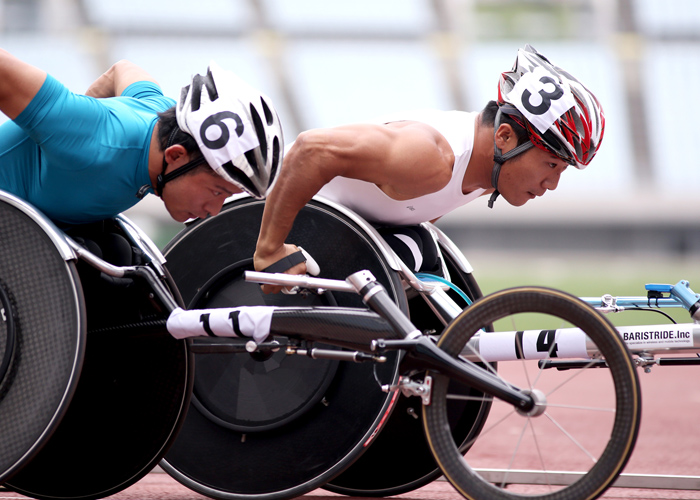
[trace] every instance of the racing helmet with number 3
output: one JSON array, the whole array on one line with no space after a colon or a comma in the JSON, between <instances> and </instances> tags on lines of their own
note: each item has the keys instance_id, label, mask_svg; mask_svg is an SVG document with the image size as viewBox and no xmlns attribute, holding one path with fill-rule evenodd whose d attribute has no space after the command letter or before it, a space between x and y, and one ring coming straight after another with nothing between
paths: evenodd
<instances>
[{"instance_id":1,"label":"racing helmet with number 3","mask_svg":"<svg viewBox=\"0 0 700 500\"><path fill-rule=\"evenodd\" d=\"M176 109L176 117L179 128L193 137L201 150L203 157L212 169L227 181L236 185L255 198L265 198L274 186L283 158L284 143L280 120L270 99L229 71L225 71L212 61L205 76L197 74L193 76L190 85L183 87Z\"/></svg>"},{"instance_id":2,"label":"racing helmet with number 3","mask_svg":"<svg viewBox=\"0 0 700 500\"><path fill-rule=\"evenodd\" d=\"M602 107L596 97L574 77L564 70L554 65L530 45L526 45L524 49L519 49L515 63L511 71L502 73L499 81L497 102L499 107L494 124L494 134L499 127L502 114L506 114L526 130L529 140L503 155L494 144L494 167L492 175L492 185L496 189L489 202L490 207L498 195L497 184L501 166L507 160L534 146L553 154L567 163L581 169L585 168L592 160L599 148L604 134L605 119Z\"/></svg>"}]
</instances>

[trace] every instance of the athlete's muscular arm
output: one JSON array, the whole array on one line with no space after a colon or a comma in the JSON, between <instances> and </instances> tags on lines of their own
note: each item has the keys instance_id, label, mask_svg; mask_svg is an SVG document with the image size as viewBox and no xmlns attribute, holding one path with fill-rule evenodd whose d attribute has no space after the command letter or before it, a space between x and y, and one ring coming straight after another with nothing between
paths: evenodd
<instances>
[{"instance_id":1,"label":"athlete's muscular arm","mask_svg":"<svg viewBox=\"0 0 700 500\"><path fill-rule=\"evenodd\" d=\"M20 60L5 50L0 49L0 110L11 119L15 118L22 112L37 93L46 79L46 72Z\"/></svg>"},{"instance_id":2,"label":"athlete's muscular arm","mask_svg":"<svg viewBox=\"0 0 700 500\"><path fill-rule=\"evenodd\" d=\"M410 199L439 190L448 183L452 173L454 155L447 141L433 128L419 122L397 122L384 125L363 124L309 131L301 134L285 157L280 176L266 203L255 255L255 269L261 270L297 250L295 246L284 244L298 212L327 183L337 176L349 177L373 183L394 199ZM292 274L304 273L305 264L300 264L287 271ZM264 292L277 292L281 288L265 285Z\"/></svg>"},{"instance_id":3,"label":"athlete's muscular arm","mask_svg":"<svg viewBox=\"0 0 700 500\"><path fill-rule=\"evenodd\" d=\"M125 60L121 60L111 66L108 70L92 83L86 92L87 96L102 98L120 96L127 87L135 82L144 81L148 81L157 82L150 74L132 62Z\"/></svg>"}]
</instances>

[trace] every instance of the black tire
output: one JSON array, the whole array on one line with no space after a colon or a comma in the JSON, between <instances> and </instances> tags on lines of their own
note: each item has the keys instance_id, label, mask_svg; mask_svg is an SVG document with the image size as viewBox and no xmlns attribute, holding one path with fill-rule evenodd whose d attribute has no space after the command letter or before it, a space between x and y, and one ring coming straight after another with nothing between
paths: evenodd
<instances>
[{"instance_id":1,"label":"black tire","mask_svg":"<svg viewBox=\"0 0 700 500\"><path fill-rule=\"evenodd\" d=\"M389 416L398 398L381 392L375 379L374 365L318 360L297 356L288 356L281 350L268 359L259 359L247 354L195 354L196 372L192 402L182 430L160 466L174 478L192 490L215 498L272 500L297 497L323 485L340 473L365 451ZM243 281L242 272L251 268L264 202L249 198L240 198L227 204L217 217L196 222L176 237L165 250L168 266L188 308L258 305L294 306L333 305L318 296L263 295L258 285ZM362 227L346 215L320 201L312 201L300 213L288 240L301 246L317 260L324 278L342 279L359 270L369 269L404 311L408 309L401 282ZM388 362L376 367L381 383L395 383L398 379L398 356L392 356ZM341 306L364 307L358 295L334 292L329 299Z\"/></svg>"},{"instance_id":2,"label":"black tire","mask_svg":"<svg viewBox=\"0 0 700 500\"><path fill-rule=\"evenodd\" d=\"M559 291L534 286L501 291L482 298L466 310L447 328L437 345L452 356L459 355L469 340L486 325L496 323L496 331L516 331L507 344L509 349L515 349L513 339L525 329L536 330L537 342L532 346L555 362L560 336L553 342L546 328L576 327L584 331L607 364L607 368L594 368L592 364L572 370L540 369L537 360L499 361L498 377L523 389L546 391L546 412L536 415L523 415L506 403L494 400L486 425L476 440L470 443L466 458L446 431L447 425L448 378L431 372L433 379L431 404L423 407L426 433L432 450L447 479L467 498L508 500L525 497L552 500L591 500L602 494L614 481L625 465L633 450L640 422L641 402L637 373L629 352L612 325L601 315L577 298ZM539 486L520 489L515 470L584 472L580 478L569 485L552 475L539 474ZM529 352L526 345L520 352Z\"/></svg>"},{"instance_id":3,"label":"black tire","mask_svg":"<svg viewBox=\"0 0 700 500\"><path fill-rule=\"evenodd\" d=\"M382 497L399 495L419 488L437 479L442 473L433 456L425 436L420 398L401 395L391 416L371 447L353 464L340 475L324 486L326 490L351 496ZM461 448L478 434L484 423L491 403L479 397L481 393L453 381L451 391L469 395L474 399L466 400L452 400L448 402L448 419L454 442ZM445 328L421 296L417 295L408 300L411 321L421 331L433 331L438 335ZM452 282L473 301L483 296L473 273L466 273L443 247L442 254ZM463 307L467 305L456 292L447 292L455 302ZM394 462L401 457L409 457L401 466L387 468L385 464Z\"/></svg>"}]
</instances>

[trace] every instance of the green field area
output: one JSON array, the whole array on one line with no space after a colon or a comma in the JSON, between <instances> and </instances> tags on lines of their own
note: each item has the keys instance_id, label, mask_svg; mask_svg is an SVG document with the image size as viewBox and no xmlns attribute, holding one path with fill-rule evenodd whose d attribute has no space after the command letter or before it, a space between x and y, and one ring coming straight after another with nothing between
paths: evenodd
<instances>
[{"instance_id":1,"label":"green field area","mask_svg":"<svg viewBox=\"0 0 700 500\"><path fill-rule=\"evenodd\" d=\"M474 269L474 274L484 294L515 286L534 285L556 288L578 296L598 297L608 293L614 296L646 296L644 285L648 283L662 283L675 285L680 279L688 280L696 293L700 293L700 266L689 259L673 259L656 256L633 257L569 255L535 256L511 256L506 253L495 255L472 253L462 249ZM670 321L660 314L634 311L607 315L615 325L654 324L664 324ZM684 309L666 309L677 322L693 322Z\"/></svg>"}]
</instances>

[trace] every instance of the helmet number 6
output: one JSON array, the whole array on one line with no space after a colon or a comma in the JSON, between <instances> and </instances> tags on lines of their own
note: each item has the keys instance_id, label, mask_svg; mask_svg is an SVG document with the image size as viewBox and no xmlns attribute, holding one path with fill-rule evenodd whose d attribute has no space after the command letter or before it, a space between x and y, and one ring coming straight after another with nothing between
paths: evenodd
<instances>
[{"instance_id":1,"label":"helmet number 6","mask_svg":"<svg viewBox=\"0 0 700 500\"><path fill-rule=\"evenodd\" d=\"M229 127L224 122L225 119L233 119L236 124L235 132L239 138L243 134L244 128L243 122L238 114L230 111L222 111L209 116L202 124L200 130L200 136L203 144L210 149L221 149L226 145L230 137ZM213 126L217 126L220 131L220 136L214 140L210 140L205 133Z\"/></svg>"}]
</instances>

